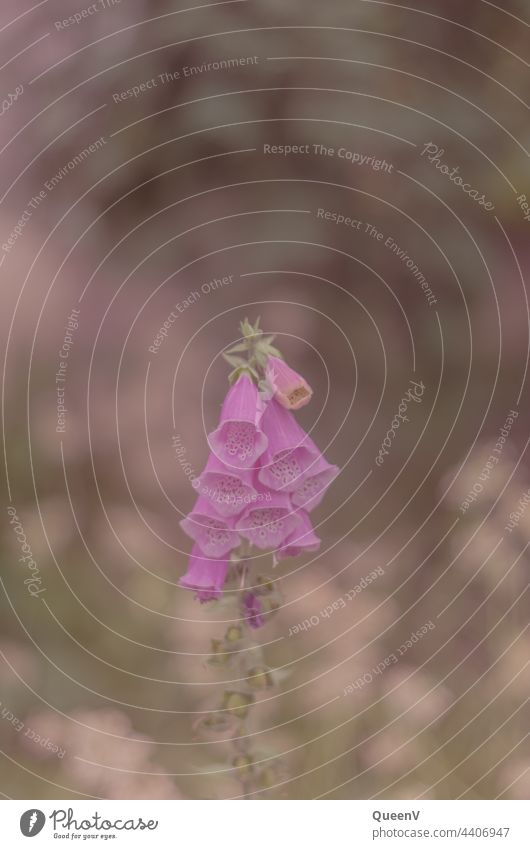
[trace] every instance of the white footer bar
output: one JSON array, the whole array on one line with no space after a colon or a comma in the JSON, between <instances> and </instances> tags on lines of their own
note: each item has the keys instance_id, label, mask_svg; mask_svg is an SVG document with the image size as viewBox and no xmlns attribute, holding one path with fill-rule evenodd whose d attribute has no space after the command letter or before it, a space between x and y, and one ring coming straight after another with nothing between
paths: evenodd
<instances>
[{"instance_id":1,"label":"white footer bar","mask_svg":"<svg viewBox=\"0 0 530 849\"><path fill-rule=\"evenodd\" d=\"M530 803L525 801L303 801L107 801L9 801L0 802L1 845L9 848L23 846L45 847L75 844L124 847L160 847L186 845L216 849L277 849L297 846L306 849L332 849L333 845L342 849L430 847L460 849L482 848L527 849L530 845L529 824ZM34 836L35 843L27 843Z\"/></svg>"}]
</instances>

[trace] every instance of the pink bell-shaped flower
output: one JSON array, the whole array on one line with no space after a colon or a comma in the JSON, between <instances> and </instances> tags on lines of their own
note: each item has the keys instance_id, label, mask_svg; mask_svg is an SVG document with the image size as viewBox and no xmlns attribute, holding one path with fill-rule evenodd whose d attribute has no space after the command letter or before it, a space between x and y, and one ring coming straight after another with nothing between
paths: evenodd
<instances>
[{"instance_id":1,"label":"pink bell-shaped flower","mask_svg":"<svg viewBox=\"0 0 530 849\"><path fill-rule=\"evenodd\" d=\"M248 373L242 373L226 395L222 408L219 426L208 437L210 448L219 459L230 468L249 468L254 466L267 447L267 439L260 426L263 407L257 388Z\"/></svg>"},{"instance_id":2,"label":"pink bell-shaped flower","mask_svg":"<svg viewBox=\"0 0 530 849\"><path fill-rule=\"evenodd\" d=\"M240 542L238 534L234 529L233 519L219 516L211 503L207 498L200 496L191 512L180 523L182 529L197 543L204 555L214 558L221 558L236 547Z\"/></svg>"},{"instance_id":3,"label":"pink bell-shaped flower","mask_svg":"<svg viewBox=\"0 0 530 849\"><path fill-rule=\"evenodd\" d=\"M297 410L306 405L311 399L313 391L305 379L295 371L283 360L275 356L269 355L267 359L266 378L271 387L278 402L285 408L289 410Z\"/></svg>"},{"instance_id":4,"label":"pink bell-shaped flower","mask_svg":"<svg viewBox=\"0 0 530 849\"><path fill-rule=\"evenodd\" d=\"M186 572L179 581L179 586L196 591L196 598L203 602L220 597L229 566L229 561L225 559L214 559L206 557L202 552L198 545L194 545Z\"/></svg>"},{"instance_id":5,"label":"pink bell-shaped flower","mask_svg":"<svg viewBox=\"0 0 530 849\"><path fill-rule=\"evenodd\" d=\"M319 505L323 498L327 489L331 483L339 474L340 470L337 466L329 464L321 454L317 461L312 464L308 469L302 479L298 481L297 487L292 492L291 497L293 504L304 509L309 512Z\"/></svg>"},{"instance_id":6,"label":"pink bell-shaped flower","mask_svg":"<svg viewBox=\"0 0 530 849\"><path fill-rule=\"evenodd\" d=\"M319 457L320 453L318 448L297 422L292 413L284 409L274 398L267 405L262 418L262 426L268 440L268 447L261 459L258 476L261 483L274 490L289 492L300 486L306 469Z\"/></svg>"},{"instance_id":7,"label":"pink bell-shaped flower","mask_svg":"<svg viewBox=\"0 0 530 849\"><path fill-rule=\"evenodd\" d=\"M226 467L215 454L211 454L204 470L199 477L196 485L199 493L210 502L221 516L228 517L238 515L250 504L256 500L257 494L253 484L253 473L249 470Z\"/></svg>"},{"instance_id":8,"label":"pink bell-shaped flower","mask_svg":"<svg viewBox=\"0 0 530 849\"><path fill-rule=\"evenodd\" d=\"M273 492L268 500L260 502L248 508L236 523L236 527L239 534L260 549L278 549L296 527L300 520L292 508L289 497L284 494Z\"/></svg>"},{"instance_id":9,"label":"pink bell-shaped flower","mask_svg":"<svg viewBox=\"0 0 530 849\"><path fill-rule=\"evenodd\" d=\"M278 561L291 557L295 557L301 554L315 552L320 548L321 540L315 533L308 515L304 510L300 510L296 513L300 520L299 524L291 534L287 538L282 546L274 553Z\"/></svg>"}]
</instances>

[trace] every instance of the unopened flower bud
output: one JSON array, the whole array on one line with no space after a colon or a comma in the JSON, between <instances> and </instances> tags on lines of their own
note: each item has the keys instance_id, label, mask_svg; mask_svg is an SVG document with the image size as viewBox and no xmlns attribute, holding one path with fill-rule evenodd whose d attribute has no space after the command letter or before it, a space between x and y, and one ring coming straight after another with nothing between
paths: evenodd
<instances>
[{"instance_id":1,"label":"unopened flower bud","mask_svg":"<svg viewBox=\"0 0 530 849\"><path fill-rule=\"evenodd\" d=\"M230 714L218 712L209 714L202 716L194 722L193 727L197 738L213 742L219 742L231 739L236 735L238 726L237 718Z\"/></svg>"},{"instance_id":2,"label":"unopened flower bud","mask_svg":"<svg viewBox=\"0 0 530 849\"><path fill-rule=\"evenodd\" d=\"M224 664L228 662L230 658L230 654L226 650L225 644L223 640L211 639L211 655L208 663L217 665Z\"/></svg>"},{"instance_id":3,"label":"unopened flower bud","mask_svg":"<svg viewBox=\"0 0 530 849\"><path fill-rule=\"evenodd\" d=\"M256 667L248 671L247 682L252 688L260 690L269 688L274 686L274 680L269 670L265 667Z\"/></svg>"},{"instance_id":4,"label":"unopened flower bud","mask_svg":"<svg viewBox=\"0 0 530 849\"><path fill-rule=\"evenodd\" d=\"M285 408L291 410L297 410L308 403L311 399L313 392L311 388L305 379L288 365L285 361L275 356L269 356L267 361L266 374L267 379L272 388L279 403Z\"/></svg>"},{"instance_id":5,"label":"unopened flower bud","mask_svg":"<svg viewBox=\"0 0 530 849\"><path fill-rule=\"evenodd\" d=\"M243 630L241 626L237 625L231 625L227 630L225 636L225 640L230 643L237 642L241 640L243 636Z\"/></svg>"},{"instance_id":6,"label":"unopened flower bud","mask_svg":"<svg viewBox=\"0 0 530 849\"><path fill-rule=\"evenodd\" d=\"M261 627L265 624L265 620L262 614L262 604L261 597L251 592L246 592L243 598L243 614L248 625L251 629L255 630Z\"/></svg>"},{"instance_id":7,"label":"unopened flower bud","mask_svg":"<svg viewBox=\"0 0 530 849\"><path fill-rule=\"evenodd\" d=\"M245 719L248 713L249 707L254 703L254 697L250 694L232 691L225 691L222 705L223 709L239 719Z\"/></svg>"},{"instance_id":8,"label":"unopened flower bud","mask_svg":"<svg viewBox=\"0 0 530 849\"><path fill-rule=\"evenodd\" d=\"M233 759L232 764L237 769L242 773L250 773L253 768L253 759L248 755L241 755L237 756Z\"/></svg>"},{"instance_id":9,"label":"unopened flower bud","mask_svg":"<svg viewBox=\"0 0 530 849\"><path fill-rule=\"evenodd\" d=\"M262 609L264 613L272 613L276 612L279 608L279 604L278 600L274 597L270 596L265 596L262 600Z\"/></svg>"},{"instance_id":10,"label":"unopened flower bud","mask_svg":"<svg viewBox=\"0 0 530 849\"><path fill-rule=\"evenodd\" d=\"M259 592L273 592L275 588L274 582L270 578L263 576L258 576L256 583L259 588Z\"/></svg>"},{"instance_id":11,"label":"unopened flower bud","mask_svg":"<svg viewBox=\"0 0 530 849\"><path fill-rule=\"evenodd\" d=\"M272 767L267 767L259 773L258 780L258 784L264 789L268 789L272 787L277 783L278 777L276 770Z\"/></svg>"}]
</instances>

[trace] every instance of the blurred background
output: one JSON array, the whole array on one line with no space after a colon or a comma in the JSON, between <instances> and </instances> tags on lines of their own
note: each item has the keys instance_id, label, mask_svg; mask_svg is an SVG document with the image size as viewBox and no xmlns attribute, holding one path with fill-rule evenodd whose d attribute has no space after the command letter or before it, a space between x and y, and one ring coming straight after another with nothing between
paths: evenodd
<instances>
[{"instance_id":1,"label":"blurred background","mask_svg":"<svg viewBox=\"0 0 530 849\"><path fill-rule=\"evenodd\" d=\"M0 634L0 792L7 798L229 798L245 795L225 742L201 738L193 729L233 673L206 664L210 644L238 614L228 602L200 605L178 585L191 545L177 523L195 501L190 479L207 461L206 433L215 426L228 381L221 350L238 341L240 320L257 318L315 390L314 399L297 417L341 472L314 516L323 544L318 554L272 566L261 557L253 571L274 579L281 608L256 635L276 682L253 711L247 730L260 770L256 798L528 798L530 793L528 583L529 488L527 375L529 330L527 290L528 231L529 53L527 3L433 0L423 3L245 0L192 5L165 0L98 0L93 4L4 0L0 12L2 45L1 230L4 492ZM408 403L407 420L391 428L412 381L423 386L420 403ZM376 569L376 577L343 605L339 601ZM317 623L289 635L304 620Z\"/></svg>"}]
</instances>

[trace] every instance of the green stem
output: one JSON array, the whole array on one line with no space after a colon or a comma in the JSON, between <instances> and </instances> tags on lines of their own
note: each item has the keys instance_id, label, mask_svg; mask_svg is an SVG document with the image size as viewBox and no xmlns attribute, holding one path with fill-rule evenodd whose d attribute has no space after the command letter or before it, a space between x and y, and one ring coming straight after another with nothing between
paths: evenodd
<instances>
[{"instance_id":1,"label":"green stem","mask_svg":"<svg viewBox=\"0 0 530 849\"><path fill-rule=\"evenodd\" d=\"M197 726L198 732L211 741L226 742L229 750L228 759L231 769L235 770L244 795L256 792L264 793L273 782L270 777L278 774L278 764L268 758L264 764L257 763L262 756L253 751L251 733L252 712L260 692L271 689L274 685L273 675L263 661L263 651L255 640L254 631L241 617L241 602L250 570L249 560L250 548L246 542L240 548L234 561L236 590L234 594L235 606L234 624L228 626L223 638L212 641L212 656L209 664L231 670L230 677L239 682L229 689L224 686L216 710L204 716ZM271 584L263 580L262 585L270 596Z\"/></svg>"}]
</instances>

